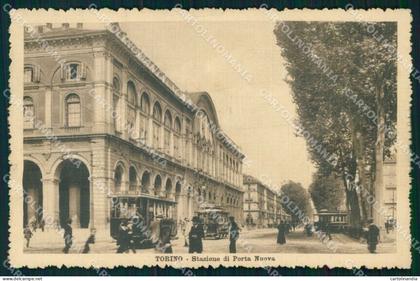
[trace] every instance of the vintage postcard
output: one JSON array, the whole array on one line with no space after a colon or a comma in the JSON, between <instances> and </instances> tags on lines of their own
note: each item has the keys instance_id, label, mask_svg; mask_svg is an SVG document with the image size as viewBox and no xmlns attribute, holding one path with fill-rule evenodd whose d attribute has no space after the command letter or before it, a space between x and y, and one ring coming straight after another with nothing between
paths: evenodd
<instances>
[{"instance_id":1,"label":"vintage postcard","mask_svg":"<svg viewBox=\"0 0 420 281\"><path fill-rule=\"evenodd\" d=\"M411 262L410 247L416 247L410 236L410 161L420 166L420 162L410 151L410 131L411 15L409 10L354 10L350 5L334 10L294 10L278 11L264 5L257 9L223 11L215 9L185 10L179 4L169 11L96 9L93 4L88 10L30 10L5 8L10 15L11 73L9 99L10 154L11 174L4 177L10 188L10 265L17 267L76 266L102 268L121 266L170 266L178 268L217 267L263 267L269 271L278 266L409 268Z\"/></svg>"}]
</instances>

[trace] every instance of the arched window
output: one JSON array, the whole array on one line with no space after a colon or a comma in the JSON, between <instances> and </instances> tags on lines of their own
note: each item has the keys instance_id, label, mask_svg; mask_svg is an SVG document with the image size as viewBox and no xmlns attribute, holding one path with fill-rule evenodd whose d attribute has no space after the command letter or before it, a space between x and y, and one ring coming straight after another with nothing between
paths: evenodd
<instances>
[{"instance_id":1,"label":"arched window","mask_svg":"<svg viewBox=\"0 0 420 281\"><path fill-rule=\"evenodd\" d=\"M162 186L162 180L160 175L158 175L155 177L154 188L154 195L156 196L160 195L161 190Z\"/></svg>"},{"instance_id":2,"label":"arched window","mask_svg":"<svg viewBox=\"0 0 420 281\"><path fill-rule=\"evenodd\" d=\"M165 127L169 128L170 129L172 125L172 119L171 114L169 110L168 109L165 113L164 122Z\"/></svg>"},{"instance_id":3,"label":"arched window","mask_svg":"<svg viewBox=\"0 0 420 281\"><path fill-rule=\"evenodd\" d=\"M127 128L127 129L129 137L134 139L135 138L135 134L136 114L136 103L137 105L136 99L136 95L137 97L135 86L133 82L130 80L127 84L128 104Z\"/></svg>"},{"instance_id":4,"label":"arched window","mask_svg":"<svg viewBox=\"0 0 420 281\"><path fill-rule=\"evenodd\" d=\"M162 111L159 103L157 101L154 105L153 110L153 117L155 120L156 121L160 123L161 121L162 115Z\"/></svg>"},{"instance_id":5,"label":"arched window","mask_svg":"<svg viewBox=\"0 0 420 281\"><path fill-rule=\"evenodd\" d=\"M118 78L116 77L114 77L113 80L113 88L115 92L119 93L120 91L120 83Z\"/></svg>"},{"instance_id":6,"label":"arched window","mask_svg":"<svg viewBox=\"0 0 420 281\"><path fill-rule=\"evenodd\" d=\"M166 182L165 189L165 197L168 198L169 198L172 192L172 181L168 178Z\"/></svg>"},{"instance_id":7,"label":"arched window","mask_svg":"<svg viewBox=\"0 0 420 281\"><path fill-rule=\"evenodd\" d=\"M121 132L121 107L120 88L121 86L118 78L114 76L113 81L113 89L114 93L113 98L113 111L111 116L112 116L114 123L114 127L117 132Z\"/></svg>"},{"instance_id":8,"label":"arched window","mask_svg":"<svg viewBox=\"0 0 420 281\"><path fill-rule=\"evenodd\" d=\"M128 103L134 106L136 106L136 91L134 83L131 81L130 80L127 84L128 99Z\"/></svg>"},{"instance_id":9,"label":"arched window","mask_svg":"<svg viewBox=\"0 0 420 281\"><path fill-rule=\"evenodd\" d=\"M114 188L115 192L117 192L121 191L122 182L123 174L123 168L119 165L118 165L114 173Z\"/></svg>"},{"instance_id":10,"label":"arched window","mask_svg":"<svg viewBox=\"0 0 420 281\"><path fill-rule=\"evenodd\" d=\"M146 171L145 171L142 176L141 185L141 189L143 193L147 193L149 192L150 178L150 172Z\"/></svg>"},{"instance_id":11,"label":"arched window","mask_svg":"<svg viewBox=\"0 0 420 281\"><path fill-rule=\"evenodd\" d=\"M23 105L24 125L24 129L30 129L34 128L34 122L35 116L33 100L31 97L29 97L25 96L23 101Z\"/></svg>"},{"instance_id":12,"label":"arched window","mask_svg":"<svg viewBox=\"0 0 420 281\"><path fill-rule=\"evenodd\" d=\"M65 104L66 103L65 109L66 107L66 126L69 127L80 127L81 125L81 110L80 99L78 95L74 94L69 94L66 98Z\"/></svg>"},{"instance_id":13,"label":"arched window","mask_svg":"<svg viewBox=\"0 0 420 281\"><path fill-rule=\"evenodd\" d=\"M169 154L170 154L170 139L172 123L172 119L171 114L169 110L168 109L165 113L164 120L164 148L166 153Z\"/></svg>"},{"instance_id":14,"label":"arched window","mask_svg":"<svg viewBox=\"0 0 420 281\"><path fill-rule=\"evenodd\" d=\"M147 94L148 93L143 92L143 93L140 100L140 110L143 114L142 118L140 120L140 136L142 143L146 143L149 134L148 123L149 118L150 106L149 98Z\"/></svg>"},{"instance_id":15,"label":"arched window","mask_svg":"<svg viewBox=\"0 0 420 281\"><path fill-rule=\"evenodd\" d=\"M144 92L141 97L140 108L142 112L148 115L150 110L150 103L148 95Z\"/></svg>"},{"instance_id":16,"label":"arched window","mask_svg":"<svg viewBox=\"0 0 420 281\"><path fill-rule=\"evenodd\" d=\"M153 120L154 118L153 127L153 146L158 149L162 148L161 147L161 134L160 130L161 126L162 114L161 108L158 102L157 101L154 105L153 110Z\"/></svg>"},{"instance_id":17,"label":"arched window","mask_svg":"<svg viewBox=\"0 0 420 281\"><path fill-rule=\"evenodd\" d=\"M130 167L129 172L129 190L131 191L135 191L137 187L137 175L136 171L134 167Z\"/></svg>"},{"instance_id":18,"label":"arched window","mask_svg":"<svg viewBox=\"0 0 420 281\"><path fill-rule=\"evenodd\" d=\"M174 155L176 158L180 158L181 157L180 148L180 143L181 125L180 118L176 117L174 123Z\"/></svg>"}]
</instances>

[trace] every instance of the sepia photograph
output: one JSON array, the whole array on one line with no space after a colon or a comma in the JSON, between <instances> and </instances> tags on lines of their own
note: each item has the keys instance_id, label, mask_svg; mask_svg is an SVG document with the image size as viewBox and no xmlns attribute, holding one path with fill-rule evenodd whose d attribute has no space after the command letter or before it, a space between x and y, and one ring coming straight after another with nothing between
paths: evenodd
<instances>
[{"instance_id":1,"label":"sepia photograph","mask_svg":"<svg viewBox=\"0 0 420 281\"><path fill-rule=\"evenodd\" d=\"M264 6L247 11L185 10L179 5L168 11L101 10L93 6L86 10L59 11L51 10L11 10L11 84L9 125L11 132L11 173L8 177L10 192L11 264L33 267L53 265L111 267L120 265L190 267L227 266L264 267L268 266L389 267L408 268L411 262L410 211L408 198L410 189L410 161L419 166L420 162L410 150L410 12L406 10L354 10L349 5L339 10L297 10L280 12Z\"/></svg>"}]
</instances>

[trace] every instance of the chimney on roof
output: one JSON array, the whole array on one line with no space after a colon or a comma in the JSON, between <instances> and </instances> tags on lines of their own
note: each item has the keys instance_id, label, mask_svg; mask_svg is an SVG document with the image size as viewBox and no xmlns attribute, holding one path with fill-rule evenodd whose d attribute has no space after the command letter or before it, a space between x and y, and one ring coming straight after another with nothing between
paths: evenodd
<instances>
[{"instance_id":1,"label":"chimney on roof","mask_svg":"<svg viewBox=\"0 0 420 281\"><path fill-rule=\"evenodd\" d=\"M37 26L37 32L39 33L43 33L44 29L43 31L44 27L45 26Z\"/></svg>"},{"instance_id":2,"label":"chimney on roof","mask_svg":"<svg viewBox=\"0 0 420 281\"><path fill-rule=\"evenodd\" d=\"M48 29L52 29L52 23L46 23L46 26Z\"/></svg>"},{"instance_id":3,"label":"chimney on roof","mask_svg":"<svg viewBox=\"0 0 420 281\"><path fill-rule=\"evenodd\" d=\"M68 29L69 27L69 23L62 23L62 28L64 29Z\"/></svg>"},{"instance_id":4,"label":"chimney on roof","mask_svg":"<svg viewBox=\"0 0 420 281\"><path fill-rule=\"evenodd\" d=\"M83 23L77 23L77 29L83 29Z\"/></svg>"}]
</instances>

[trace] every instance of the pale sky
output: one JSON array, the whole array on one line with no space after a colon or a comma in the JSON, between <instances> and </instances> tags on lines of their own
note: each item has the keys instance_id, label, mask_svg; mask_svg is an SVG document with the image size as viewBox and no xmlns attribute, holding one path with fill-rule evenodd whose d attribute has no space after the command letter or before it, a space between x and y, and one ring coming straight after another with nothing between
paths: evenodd
<instances>
[{"instance_id":1,"label":"pale sky","mask_svg":"<svg viewBox=\"0 0 420 281\"><path fill-rule=\"evenodd\" d=\"M274 23L268 20L262 21L199 21L200 25L228 51L252 77L248 83L221 54L199 35L192 25L184 21L120 23L121 27L129 37L182 91L207 91L213 99L222 129L237 143L250 161L250 165L244 168L244 172L256 177L272 186L279 186L286 181L291 180L302 183L305 188L310 184L314 168L308 157L304 139L293 134L293 129L269 103L259 94L263 89L273 95L291 114L295 115L295 106L292 102L289 86L283 81L286 76L282 58L273 33Z\"/></svg>"}]
</instances>

